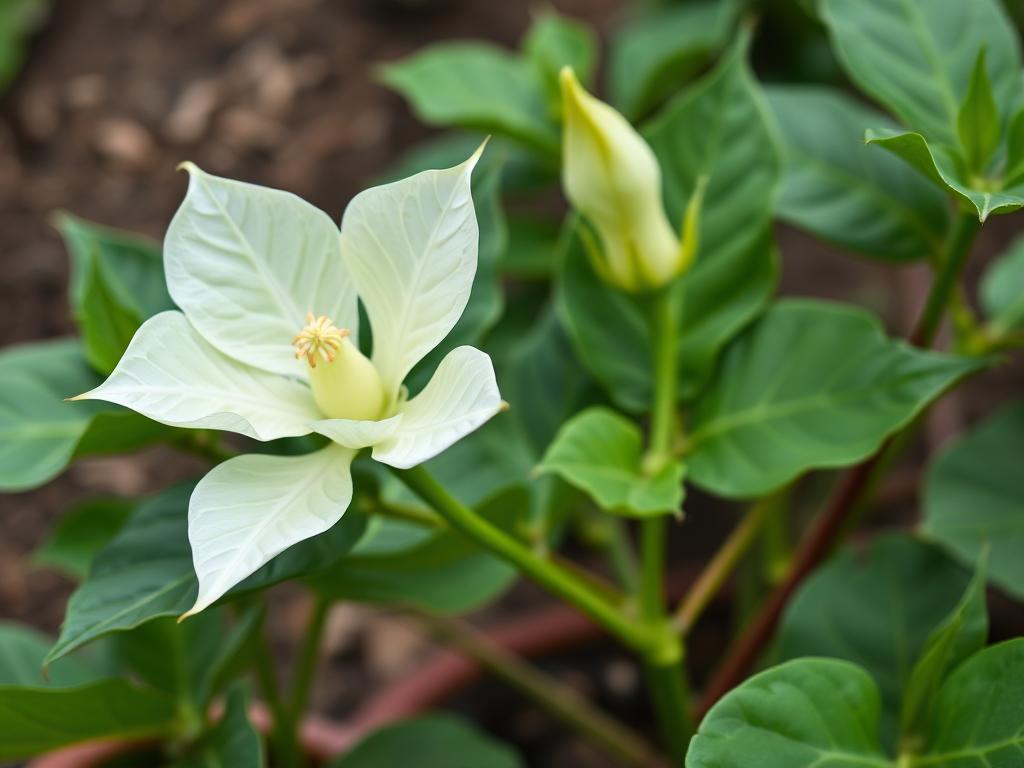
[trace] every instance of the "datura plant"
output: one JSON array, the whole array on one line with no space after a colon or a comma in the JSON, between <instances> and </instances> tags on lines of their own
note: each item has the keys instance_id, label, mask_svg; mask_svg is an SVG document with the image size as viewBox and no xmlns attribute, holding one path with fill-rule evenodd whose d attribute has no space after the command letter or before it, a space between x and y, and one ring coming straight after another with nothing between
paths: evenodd
<instances>
[{"instance_id":1,"label":"datura plant","mask_svg":"<svg viewBox=\"0 0 1024 768\"><path fill-rule=\"evenodd\" d=\"M379 71L422 120L447 132L413 149L333 218L289 193L210 175L187 163L188 189L160 244L59 213L53 217L70 253L69 303L80 337L30 342L0 351L0 489L38 489L79 459L151 449L184 480L139 499L99 495L71 505L31 560L76 582L56 640L11 622L0 622L0 762L104 739L110 765L377 768L429 765L524 768L521 755L463 717L421 710L465 681L444 655L367 694L326 749L308 740L311 691L335 682L318 668L324 629L339 603L390 613L455 649L618 765L700 768L1009 768L1024 765L1024 648L1017 604L1024 599L1024 414L1015 360L1024 344L1024 243L991 223L1024 207L1020 37L998 0L820 0L746 19L742 0L639 6L610 32L606 63L591 28L550 11L537 14L517 51L482 43L439 43ZM579 612L636 662L612 713L507 646L560 651L563 670L592 635L560 610ZM817 284L845 254L886 265L919 263L923 301L875 286ZM856 302L777 296L781 263L805 295L820 287ZM933 421L929 406L970 379L966 392ZM828 84L825 50L844 81L872 100ZM290 581L288 618L267 590ZM531 766L552 763L535 747Z\"/></svg>"}]
</instances>

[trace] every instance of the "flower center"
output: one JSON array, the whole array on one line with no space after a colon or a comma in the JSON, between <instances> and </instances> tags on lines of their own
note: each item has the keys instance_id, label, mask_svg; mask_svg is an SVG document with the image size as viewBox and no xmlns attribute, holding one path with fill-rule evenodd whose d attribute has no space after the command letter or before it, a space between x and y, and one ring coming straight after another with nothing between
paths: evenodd
<instances>
[{"instance_id":1,"label":"flower center","mask_svg":"<svg viewBox=\"0 0 1024 768\"><path fill-rule=\"evenodd\" d=\"M326 315L315 317L312 313L308 313L306 319L307 325L293 339L292 343L296 348L296 359L306 357L309 366L315 369L319 357L328 363L332 363L341 349L343 340L349 336L350 332L346 329L338 329Z\"/></svg>"},{"instance_id":2,"label":"flower center","mask_svg":"<svg viewBox=\"0 0 1024 768\"><path fill-rule=\"evenodd\" d=\"M309 375L313 396L320 409L328 418L362 420L375 420L382 417L386 400L383 384L375 367L350 340L350 330L336 327L326 315L315 317L311 312L307 317L307 324L293 339L297 359L305 358L310 368Z\"/></svg>"}]
</instances>

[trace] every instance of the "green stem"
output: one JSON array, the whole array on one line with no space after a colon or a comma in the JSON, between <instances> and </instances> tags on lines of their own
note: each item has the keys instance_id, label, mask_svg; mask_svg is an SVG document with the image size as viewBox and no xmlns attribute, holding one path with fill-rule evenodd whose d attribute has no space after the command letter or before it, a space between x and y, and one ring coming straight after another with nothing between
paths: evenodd
<instances>
[{"instance_id":1,"label":"green stem","mask_svg":"<svg viewBox=\"0 0 1024 768\"><path fill-rule=\"evenodd\" d=\"M294 678L290 701L290 710L295 723L300 722L308 705L312 684L319 660L321 646L324 630L331 605L330 599L317 595L309 621L306 628Z\"/></svg>"},{"instance_id":2,"label":"green stem","mask_svg":"<svg viewBox=\"0 0 1024 768\"><path fill-rule=\"evenodd\" d=\"M628 646L643 654L658 652L665 643L665 634L660 627L652 627L627 617L578 578L552 562L539 556L536 552L479 516L456 499L433 478L424 467L420 466L409 470L392 470L409 488L427 503L453 527L488 550L510 563L539 584L585 613Z\"/></svg>"},{"instance_id":3,"label":"green stem","mask_svg":"<svg viewBox=\"0 0 1024 768\"><path fill-rule=\"evenodd\" d=\"M656 758L651 747L634 731L594 706L575 690L502 648L464 622L423 612L417 612L417 616L447 643L455 646L498 678L525 695L548 713L564 722L629 766L645 767L656 764Z\"/></svg>"},{"instance_id":4,"label":"green stem","mask_svg":"<svg viewBox=\"0 0 1024 768\"><path fill-rule=\"evenodd\" d=\"M962 211L955 221L938 268L938 273L931 286L924 310L919 323L911 337L912 343L924 347L931 346L958 282L961 273L972 245L981 225L976 215Z\"/></svg>"},{"instance_id":5,"label":"green stem","mask_svg":"<svg viewBox=\"0 0 1024 768\"><path fill-rule=\"evenodd\" d=\"M653 354L654 400L651 417L649 448L644 461L644 472L656 476L673 458L672 446L677 427L676 398L678 371L677 339L678 327L674 297L670 289L665 289L652 297L650 318ZM682 642L673 630L671 644L665 646L659 656L645 654L644 667L648 689L663 738L674 763L680 766L684 764L690 738L693 732ZM666 616L664 586L667 520L664 516L644 520L641 529L641 573L638 597L643 618L652 625L670 626Z\"/></svg>"}]
</instances>

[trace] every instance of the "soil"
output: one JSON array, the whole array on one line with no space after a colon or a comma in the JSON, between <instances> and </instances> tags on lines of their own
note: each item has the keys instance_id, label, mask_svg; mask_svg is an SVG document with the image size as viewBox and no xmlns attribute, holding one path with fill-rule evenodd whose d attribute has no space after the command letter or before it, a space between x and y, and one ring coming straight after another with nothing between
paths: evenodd
<instances>
[{"instance_id":1,"label":"soil","mask_svg":"<svg viewBox=\"0 0 1024 768\"><path fill-rule=\"evenodd\" d=\"M61 208L88 219L159 237L184 193L185 177L174 168L188 158L210 172L291 190L338 217L349 199L410 146L430 133L411 116L401 99L375 82L374 67L437 40L474 37L514 46L527 27L532 2L474 2L470 0L150 0L56 0L15 84L0 100L0 346L74 333L66 301L67 259L48 218ZM0 620L20 620L50 632L57 630L71 584L56 574L32 567L30 556L60 514L76 500L102 494L140 495L195 472L200 466L170 451L152 450L135 457L82 461L45 489L0 498ZM325 714L342 719L372 690L407 673L429 651L429 643L402 622L355 606L341 606L331 617L327 665L317 681L316 708ZM870 306L883 314L894 329L906 329L920 304L923 269L896 270L843 256L798 233L782 230L784 292L841 298ZM600 768L608 763L592 749L496 683L477 685L458 697L453 705L524 750L531 767ZM602 644L548 662L549 668L614 712L646 728L649 722L636 667L610 644ZM940 410L932 422L932 444L1024 388L1024 373L1019 366L986 377ZM688 503L691 523L676 530L672 561L684 563L706 553L728 528L728 515L709 513L709 505L696 498ZM297 588L275 589L276 647L284 657L306 608ZM730 610L720 605L694 641L691 658L698 680L721 648ZM557 8L606 32L622 9L614 0L555 0ZM985 227L978 250L994 254L1013 234L1012 218ZM488 613L498 616L544 599L534 588L524 585ZM890 518L913 519L913 483L903 482L910 492L895 493ZM911 460L902 473L912 481L919 470Z\"/></svg>"}]
</instances>

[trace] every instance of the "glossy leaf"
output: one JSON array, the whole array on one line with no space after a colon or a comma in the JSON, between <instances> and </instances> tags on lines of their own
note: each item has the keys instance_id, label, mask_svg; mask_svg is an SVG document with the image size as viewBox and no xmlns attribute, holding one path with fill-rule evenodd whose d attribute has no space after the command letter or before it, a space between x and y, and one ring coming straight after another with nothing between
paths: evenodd
<instances>
[{"instance_id":1,"label":"glossy leaf","mask_svg":"<svg viewBox=\"0 0 1024 768\"><path fill-rule=\"evenodd\" d=\"M402 606L411 605L427 610L461 614L485 604L509 587L518 574L513 567L483 551L462 535L440 524L433 527L387 518L374 518L366 535L357 547L340 562L310 580L311 586L334 599L345 599ZM497 495L476 508L479 514L501 528L514 534L517 522L528 512L529 497L525 490L516 488Z\"/></svg>"},{"instance_id":2,"label":"glossy leaf","mask_svg":"<svg viewBox=\"0 0 1024 768\"><path fill-rule=\"evenodd\" d=\"M263 768L267 762L262 737L248 719L248 696L243 686L235 686L228 694L223 715L220 720L201 740L192 753L175 763L174 768Z\"/></svg>"},{"instance_id":3,"label":"glossy leaf","mask_svg":"<svg viewBox=\"0 0 1024 768\"><path fill-rule=\"evenodd\" d=\"M100 381L86 361L81 345L75 340L56 340L11 347L0 353L0 489L7 491L26 490L44 484L62 471L74 456L117 452L136 448L164 434L167 429L138 415L105 403L66 403L65 399L96 386Z\"/></svg>"},{"instance_id":4,"label":"glossy leaf","mask_svg":"<svg viewBox=\"0 0 1024 768\"><path fill-rule=\"evenodd\" d=\"M547 113L542 82L530 62L494 46L470 42L441 43L402 61L385 65L381 72L384 82L404 96L422 121L438 127L460 126L508 136L546 153L557 152L559 139L557 126Z\"/></svg>"},{"instance_id":5,"label":"glossy leaf","mask_svg":"<svg viewBox=\"0 0 1024 768\"><path fill-rule=\"evenodd\" d=\"M585 85L591 82L597 60L597 42L594 32L582 22L560 15L552 9L543 9L536 14L523 42L523 52L536 68L546 93L551 113L556 117L560 111L560 91L558 81L559 73L563 66L570 66Z\"/></svg>"},{"instance_id":6,"label":"glossy leaf","mask_svg":"<svg viewBox=\"0 0 1024 768\"><path fill-rule=\"evenodd\" d=\"M870 676L856 665L837 660L808 658L788 662L755 675L730 692L712 708L701 723L686 755L687 768L880 768L894 768L894 763L885 757L878 743L877 726L880 704L878 692Z\"/></svg>"},{"instance_id":7,"label":"glossy leaf","mask_svg":"<svg viewBox=\"0 0 1024 768\"><path fill-rule=\"evenodd\" d=\"M773 199L781 168L768 117L756 85L744 61L745 44L738 44L714 72L668 105L645 132L662 166L669 220L681 223L685 207L701 178L708 178L701 217L700 244L695 265L672 289L680 293L680 397L692 399L706 382L722 347L760 312L775 289L776 257L770 226ZM560 317L583 363L623 410L642 411L649 406L651 395L651 351L645 303L612 290L596 276L577 238L567 237L558 283L557 303Z\"/></svg>"},{"instance_id":8,"label":"glossy leaf","mask_svg":"<svg viewBox=\"0 0 1024 768\"><path fill-rule=\"evenodd\" d=\"M194 484L182 484L169 489L143 503L113 540L95 558L87 577L70 598L60 636L46 658L47 664L53 663L80 646L114 632L124 632L159 617L178 617L193 605L198 590L187 534L187 509ZM273 560L239 586L235 593L261 588L325 567L345 554L363 533L366 518L352 511L327 533L297 545Z\"/></svg>"},{"instance_id":9,"label":"glossy leaf","mask_svg":"<svg viewBox=\"0 0 1024 768\"><path fill-rule=\"evenodd\" d=\"M967 175L955 151L944 145L930 143L920 133L879 130L868 130L866 140L896 154L941 188L949 191L976 211L980 221L984 222L990 215L1010 213L1024 207L1024 177L1004 185L985 180L980 183Z\"/></svg>"},{"instance_id":10,"label":"glossy leaf","mask_svg":"<svg viewBox=\"0 0 1024 768\"><path fill-rule=\"evenodd\" d=\"M691 481L704 489L733 499L758 496L781 486L809 470L849 465L873 453L887 436L901 428L956 380L984 364L979 361L919 350L888 338L874 316L857 308L811 300L781 300L728 349L707 392L694 406L688 437L687 462Z\"/></svg>"},{"instance_id":11,"label":"glossy leaf","mask_svg":"<svg viewBox=\"0 0 1024 768\"><path fill-rule=\"evenodd\" d=\"M988 572L990 580L1017 598L1024 598L1024 559L1019 555L1024 549L1024 476L1019 469L1024 450L1024 405L1014 404L999 411L973 430L960 438L941 454L929 469L925 485L923 534L937 541L966 563L975 564L984 547L989 547Z\"/></svg>"},{"instance_id":12,"label":"glossy leaf","mask_svg":"<svg viewBox=\"0 0 1024 768\"><path fill-rule=\"evenodd\" d=\"M999 258L991 263L983 276L980 288L980 298L988 318L1000 331L1024 328L1024 238L1017 238Z\"/></svg>"},{"instance_id":13,"label":"glossy leaf","mask_svg":"<svg viewBox=\"0 0 1024 768\"><path fill-rule=\"evenodd\" d=\"M982 561L960 601L949 616L931 634L912 671L903 696L901 711L901 730L904 741L922 732L933 711L937 694L944 681L953 670L968 658L985 647L988 633L988 617L986 601L986 574L984 561Z\"/></svg>"},{"instance_id":14,"label":"glossy leaf","mask_svg":"<svg viewBox=\"0 0 1024 768\"><path fill-rule=\"evenodd\" d=\"M84 578L95 555L116 535L135 508L135 503L126 499L109 498L88 500L76 506L63 515L42 545L33 552L33 562L44 567L54 568L77 580Z\"/></svg>"},{"instance_id":15,"label":"glossy leaf","mask_svg":"<svg viewBox=\"0 0 1024 768\"><path fill-rule=\"evenodd\" d=\"M998 106L995 101L986 65L985 47L982 47L978 54L967 91L959 110L957 122L958 136L966 161L967 168L976 173L982 173L986 170L989 160L999 144L1001 133L1001 119Z\"/></svg>"},{"instance_id":16,"label":"glossy leaf","mask_svg":"<svg viewBox=\"0 0 1024 768\"><path fill-rule=\"evenodd\" d=\"M706 0L655 8L619 26L611 41L609 69L609 87L613 103L628 117L634 119L643 116L693 75L727 42L744 3L736 0Z\"/></svg>"},{"instance_id":17,"label":"glossy leaf","mask_svg":"<svg viewBox=\"0 0 1024 768\"><path fill-rule=\"evenodd\" d=\"M79 310L77 321L81 330L86 355L93 368L104 374L112 371L128 346L135 332L142 323L142 318L130 308L118 302L109 285L101 260L92 258L85 282L84 298Z\"/></svg>"},{"instance_id":18,"label":"glossy leaf","mask_svg":"<svg viewBox=\"0 0 1024 768\"><path fill-rule=\"evenodd\" d=\"M16 759L34 755L74 743L102 738L123 739L137 739L162 735L171 732L176 714L175 701L162 693L137 688L123 680L111 679L76 687L54 689L0 686L0 759Z\"/></svg>"},{"instance_id":19,"label":"glossy leaf","mask_svg":"<svg viewBox=\"0 0 1024 768\"><path fill-rule=\"evenodd\" d=\"M406 768L409 764L410 755L415 755L416 768L523 768L524 764L511 748L477 732L472 726L453 716L436 714L405 721L383 728L356 745L349 753L329 764L329 768Z\"/></svg>"},{"instance_id":20,"label":"glossy leaf","mask_svg":"<svg viewBox=\"0 0 1024 768\"><path fill-rule=\"evenodd\" d=\"M0 622L0 686L47 687L67 687L85 684L96 680L97 672L77 657L66 658L47 668L44 675L43 662L52 643L51 639L32 629L15 623Z\"/></svg>"},{"instance_id":21,"label":"glossy leaf","mask_svg":"<svg viewBox=\"0 0 1024 768\"><path fill-rule=\"evenodd\" d=\"M960 105L966 95L979 50L985 47L995 98L1004 116L1015 99L1019 85L1021 62L1016 32L997 0L974 0L957 4L942 0L820 0L820 15L829 29L837 55L847 73L865 91L898 115L908 129L920 132L931 141L952 147L957 145L957 124Z\"/></svg>"},{"instance_id":22,"label":"glossy leaf","mask_svg":"<svg viewBox=\"0 0 1024 768\"><path fill-rule=\"evenodd\" d=\"M684 466L679 462L671 462L653 477L644 473L643 464L645 447L643 434L633 422L608 409L598 407L584 411L565 423L548 449L538 467L540 471L556 474L572 485L584 491L603 509L620 514L642 517L682 511Z\"/></svg>"},{"instance_id":23,"label":"glossy leaf","mask_svg":"<svg viewBox=\"0 0 1024 768\"><path fill-rule=\"evenodd\" d=\"M929 637L955 608L970 579L966 571L937 547L898 533L876 538L865 548L849 546L809 577L792 600L783 617L778 634L778 658L784 661L807 656L826 656L854 662L871 674L881 691L883 744L894 745L898 734L901 704L915 665L928 643Z\"/></svg>"},{"instance_id":24,"label":"glossy leaf","mask_svg":"<svg viewBox=\"0 0 1024 768\"><path fill-rule=\"evenodd\" d=\"M889 120L838 91L815 86L774 86L766 92L780 126L785 149L786 171L777 206L777 215L783 220L831 242L863 254L888 261L907 261L928 258L939 253L950 221L946 195L897 158L864 145L863 138L866 128L886 126Z\"/></svg>"}]
</instances>

